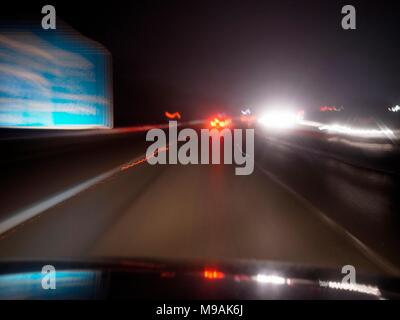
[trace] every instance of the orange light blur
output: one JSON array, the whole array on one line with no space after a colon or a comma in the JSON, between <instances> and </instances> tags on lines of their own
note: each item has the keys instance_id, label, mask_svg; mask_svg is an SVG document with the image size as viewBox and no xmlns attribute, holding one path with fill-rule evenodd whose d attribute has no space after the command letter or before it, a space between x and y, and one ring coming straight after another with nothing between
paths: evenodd
<instances>
[{"instance_id":1,"label":"orange light blur","mask_svg":"<svg viewBox=\"0 0 400 320\"><path fill-rule=\"evenodd\" d=\"M179 112L171 113L166 111L165 114L165 116L169 119L176 119L180 120L181 118L181 114Z\"/></svg>"},{"instance_id":2,"label":"orange light blur","mask_svg":"<svg viewBox=\"0 0 400 320\"><path fill-rule=\"evenodd\" d=\"M205 279L214 280L226 278L225 277L224 273L221 272L216 270L207 269L205 270L204 271L204 277Z\"/></svg>"},{"instance_id":3,"label":"orange light blur","mask_svg":"<svg viewBox=\"0 0 400 320\"><path fill-rule=\"evenodd\" d=\"M122 165L120 168L121 171L124 171L141 164L146 162L150 159L154 157L155 157L157 152L164 152L168 151L168 146L164 146L155 151L154 153L147 157L145 157L135 161Z\"/></svg>"}]
</instances>

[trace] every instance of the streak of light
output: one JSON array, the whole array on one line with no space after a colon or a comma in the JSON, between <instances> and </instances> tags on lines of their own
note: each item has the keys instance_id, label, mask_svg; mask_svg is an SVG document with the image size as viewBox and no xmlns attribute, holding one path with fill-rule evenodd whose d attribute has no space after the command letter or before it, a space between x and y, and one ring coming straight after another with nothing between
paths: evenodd
<instances>
[{"instance_id":1,"label":"streak of light","mask_svg":"<svg viewBox=\"0 0 400 320\"><path fill-rule=\"evenodd\" d=\"M286 283L286 279L282 277L275 275L257 274L253 279L258 282L261 283L273 284L278 285L282 285Z\"/></svg>"},{"instance_id":2,"label":"streak of light","mask_svg":"<svg viewBox=\"0 0 400 320\"><path fill-rule=\"evenodd\" d=\"M125 164L121 166L121 171L124 171L141 164L148 161L149 159L153 158L160 152L164 152L168 150L168 148L169 147L165 146L161 148L160 148L156 151L150 156L141 158L130 163Z\"/></svg>"},{"instance_id":3,"label":"streak of light","mask_svg":"<svg viewBox=\"0 0 400 320\"><path fill-rule=\"evenodd\" d=\"M337 133L351 135L355 136L370 137L392 136L394 135L393 131L389 129L371 129L353 128L351 127L334 124L332 125L323 125L319 127L319 130L323 131L327 131L331 133Z\"/></svg>"},{"instance_id":4,"label":"streak of light","mask_svg":"<svg viewBox=\"0 0 400 320\"><path fill-rule=\"evenodd\" d=\"M344 283L331 281L325 282L320 282L324 285L320 285L324 287L326 286L332 289L351 291L353 291L370 295L372 295L380 297L381 293L378 287L361 284L351 283Z\"/></svg>"}]
</instances>

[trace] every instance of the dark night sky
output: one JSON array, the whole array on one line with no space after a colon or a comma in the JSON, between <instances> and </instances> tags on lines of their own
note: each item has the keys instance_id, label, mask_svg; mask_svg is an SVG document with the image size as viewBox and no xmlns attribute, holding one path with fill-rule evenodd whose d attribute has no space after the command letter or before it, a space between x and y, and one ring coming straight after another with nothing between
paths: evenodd
<instances>
[{"instance_id":1,"label":"dark night sky","mask_svg":"<svg viewBox=\"0 0 400 320\"><path fill-rule=\"evenodd\" d=\"M64 3L52 2L56 7L58 16L81 32L105 45L113 55L115 113L117 125L160 120L164 110L181 110L190 117L204 117L214 110L225 108L237 109L244 105L259 108L271 101L287 102L306 109L311 109L323 105L342 105L360 111L377 110L400 102L400 83L397 79L400 72L399 46L400 32L400 1L337 1L333 0L227 1L188 1L108 1L104 3L70 1ZM344 31L341 27L341 7L346 4L353 4L357 10L357 31ZM41 4L31 4L27 7L18 6L19 10L9 9L1 15L19 17L27 15L40 19Z\"/></svg>"}]
</instances>

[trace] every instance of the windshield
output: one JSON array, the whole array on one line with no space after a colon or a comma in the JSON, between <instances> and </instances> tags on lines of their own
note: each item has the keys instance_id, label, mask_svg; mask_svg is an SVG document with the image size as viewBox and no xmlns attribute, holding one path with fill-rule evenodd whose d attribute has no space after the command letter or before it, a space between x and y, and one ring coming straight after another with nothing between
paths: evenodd
<instances>
[{"instance_id":1,"label":"windshield","mask_svg":"<svg viewBox=\"0 0 400 320\"><path fill-rule=\"evenodd\" d=\"M361 3L346 6L336 1L280 1L245 2L169 1L96 3L95 11L90 3L49 5L31 4L2 11L0 22L0 134L2 166L0 184L0 261L89 261L126 259L195 262L214 262L267 261L292 267L319 268L336 272L338 277L356 274L397 277L400 273L399 168L400 111L398 41L399 27L395 22L400 12L393 2Z\"/></svg>"}]
</instances>

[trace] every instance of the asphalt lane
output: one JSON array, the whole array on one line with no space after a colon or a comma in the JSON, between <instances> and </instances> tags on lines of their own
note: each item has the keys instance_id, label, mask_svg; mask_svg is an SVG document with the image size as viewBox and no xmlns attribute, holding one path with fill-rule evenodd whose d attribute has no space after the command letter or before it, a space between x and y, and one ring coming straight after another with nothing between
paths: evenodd
<instances>
[{"instance_id":1,"label":"asphalt lane","mask_svg":"<svg viewBox=\"0 0 400 320\"><path fill-rule=\"evenodd\" d=\"M151 188L147 189L102 236L92 249L92 254L99 256L130 256L209 260L253 259L268 260L324 267L340 268L346 264L351 264L360 270L376 271L376 267L370 262L354 247L317 217L297 199L257 169L252 176L236 176L232 167L226 166L176 166L167 168L154 182Z\"/></svg>"},{"instance_id":2,"label":"asphalt lane","mask_svg":"<svg viewBox=\"0 0 400 320\"><path fill-rule=\"evenodd\" d=\"M358 165L354 165L333 159L328 156L317 154L308 148L303 148L302 143L294 143L285 139L275 139L259 136L264 142L257 158L262 167L274 174L277 179L303 197L336 223L341 226L393 265L400 266L400 258L398 251L400 244L400 235L398 231L400 226L400 218L399 214L400 202L398 197L400 184L399 176L378 170L371 170ZM362 157L362 150L357 149L352 151Z\"/></svg>"},{"instance_id":3,"label":"asphalt lane","mask_svg":"<svg viewBox=\"0 0 400 320\"><path fill-rule=\"evenodd\" d=\"M385 272L367 257L351 242L322 220L300 200L257 168L251 176L235 176L233 166L219 165L178 165L150 166L145 162L123 171L43 213L1 236L0 241L0 259L87 259L103 257L128 257L208 260L257 259L339 269L344 265L351 264L360 272L379 273Z\"/></svg>"}]
</instances>

